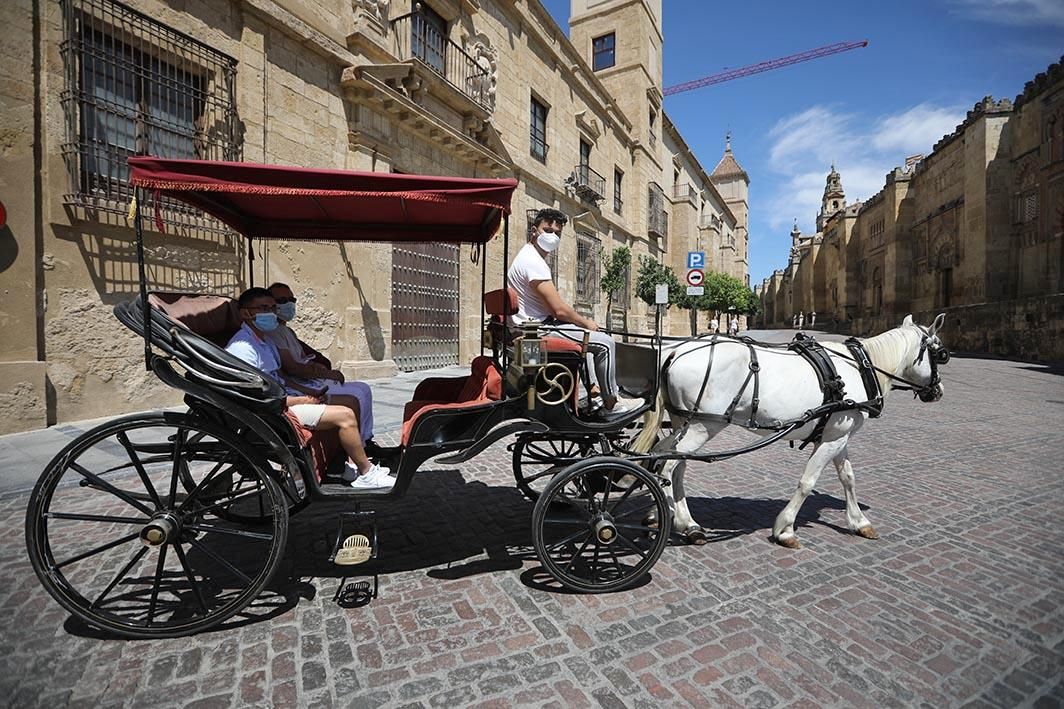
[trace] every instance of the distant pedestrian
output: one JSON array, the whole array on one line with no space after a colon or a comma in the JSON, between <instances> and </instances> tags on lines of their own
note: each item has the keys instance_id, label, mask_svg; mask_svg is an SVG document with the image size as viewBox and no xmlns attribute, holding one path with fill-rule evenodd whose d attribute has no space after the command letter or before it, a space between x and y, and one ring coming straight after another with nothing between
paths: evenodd
<instances>
[{"instance_id":1,"label":"distant pedestrian","mask_svg":"<svg viewBox=\"0 0 1064 709\"><path fill-rule=\"evenodd\" d=\"M734 335L732 336L738 335L739 329L739 321L737 316L733 315L729 323L729 334Z\"/></svg>"},{"instance_id":2,"label":"distant pedestrian","mask_svg":"<svg viewBox=\"0 0 1064 709\"><path fill-rule=\"evenodd\" d=\"M709 325L709 331L715 334L719 333L719 319L715 316L710 319Z\"/></svg>"},{"instance_id":3,"label":"distant pedestrian","mask_svg":"<svg viewBox=\"0 0 1064 709\"><path fill-rule=\"evenodd\" d=\"M798 327L798 315L796 312L792 317L792 328L797 329Z\"/></svg>"},{"instance_id":4,"label":"distant pedestrian","mask_svg":"<svg viewBox=\"0 0 1064 709\"><path fill-rule=\"evenodd\" d=\"M809 320L809 326L811 329L815 327L816 319L816 313L817 312L813 311L810 313Z\"/></svg>"},{"instance_id":5,"label":"distant pedestrian","mask_svg":"<svg viewBox=\"0 0 1064 709\"><path fill-rule=\"evenodd\" d=\"M803 311L799 311L798 317L797 326L799 330L803 329L805 320L804 313Z\"/></svg>"}]
</instances>

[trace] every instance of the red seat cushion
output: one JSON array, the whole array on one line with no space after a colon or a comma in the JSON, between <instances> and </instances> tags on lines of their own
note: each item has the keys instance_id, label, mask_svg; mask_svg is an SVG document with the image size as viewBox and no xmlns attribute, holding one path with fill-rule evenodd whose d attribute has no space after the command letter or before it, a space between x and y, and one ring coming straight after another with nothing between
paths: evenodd
<instances>
[{"instance_id":1,"label":"red seat cushion","mask_svg":"<svg viewBox=\"0 0 1064 709\"><path fill-rule=\"evenodd\" d=\"M404 423L402 429L401 444L408 444L409 436L416 421L428 412L444 409L461 408L499 400L502 395L502 379L489 356L477 356L471 364L471 374L467 377L456 399L451 401L414 400L407 403L404 409Z\"/></svg>"}]
</instances>

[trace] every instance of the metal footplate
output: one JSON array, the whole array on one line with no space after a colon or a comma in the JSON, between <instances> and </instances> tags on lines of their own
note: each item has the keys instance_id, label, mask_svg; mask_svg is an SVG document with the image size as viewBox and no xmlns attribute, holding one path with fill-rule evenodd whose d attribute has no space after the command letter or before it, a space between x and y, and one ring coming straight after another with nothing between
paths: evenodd
<instances>
[{"instance_id":1,"label":"metal footplate","mask_svg":"<svg viewBox=\"0 0 1064 709\"><path fill-rule=\"evenodd\" d=\"M340 513L337 520L337 535L329 558L330 562L342 567L356 566L379 558L378 534L375 511L356 511L345 511ZM349 575L345 573L342 577L333 599L337 604L347 608L365 605L378 596L379 574L374 570L372 584L367 580L348 582ZM350 522L346 529L355 533L345 535L345 522Z\"/></svg>"}]
</instances>

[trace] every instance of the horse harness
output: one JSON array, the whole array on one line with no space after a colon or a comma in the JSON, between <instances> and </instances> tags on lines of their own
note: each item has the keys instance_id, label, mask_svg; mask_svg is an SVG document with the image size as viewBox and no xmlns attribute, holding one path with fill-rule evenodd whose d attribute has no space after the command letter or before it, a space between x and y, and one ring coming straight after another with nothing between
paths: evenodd
<instances>
[{"instance_id":1,"label":"horse harness","mask_svg":"<svg viewBox=\"0 0 1064 709\"><path fill-rule=\"evenodd\" d=\"M859 402L845 398L845 386L835 367L830 354L819 342L803 333L798 333L792 342L785 345L786 349L795 352L808 362L816 374L824 398L820 406L809 410L799 419L771 426L757 425L756 416L759 406L759 382L760 366L755 345L768 347L767 343L759 343L746 336L740 337L713 335L707 343L679 354L671 353L663 365L663 375L667 380L669 368L681 356L705 347L710 349L706 371L692 411L669 407L676 413L685 415L680 433L682 437L696 413L707 388L712 369L715 347L724 342L735 342L748 348L750 357L747 376L721 418L729 424L733 423L734 412L751 382L753 386L750 415L746 427L751 428L767 428L779 431L796 428L817 419L816 427L798 448L821 441L829 416L843 410L860 410L875 418L881 415L884 400L875 369L861 341L853 336L844 342L860 374L867 397L867 401Z\"/></svg>"}]
</instances>

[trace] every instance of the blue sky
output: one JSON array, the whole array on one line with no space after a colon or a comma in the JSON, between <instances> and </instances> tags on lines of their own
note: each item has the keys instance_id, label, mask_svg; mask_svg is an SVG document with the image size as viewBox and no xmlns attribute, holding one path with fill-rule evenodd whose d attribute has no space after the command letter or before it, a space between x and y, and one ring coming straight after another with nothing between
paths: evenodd
<instances>
[{"instance_id":1,"label":"blue sky","mask_svg":"<svg viewBox=\"0 0 1064 709\"><path fill-rule=\"evenodd\" d=\"M939 138L952 131L976 101L987 95L1013 99L1030 79L1064 55L1064 0L893 0L889 3L763 0L721 3L716 0L664 0L664 86L842 41L868 39L868 47L665 98L665 109L708 171L713 169L722 154L725 133L731 129L734 154L750 176L750 272L752 285L786 263L794 217L804 233L812 233L826 175L833 160L840 171L848 200L868 198L883 186L885 174L913 153L927 153ZM568 28L569 0L541 0L563 29Z\"/></svg>"}]
</instances>

